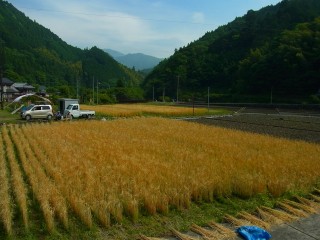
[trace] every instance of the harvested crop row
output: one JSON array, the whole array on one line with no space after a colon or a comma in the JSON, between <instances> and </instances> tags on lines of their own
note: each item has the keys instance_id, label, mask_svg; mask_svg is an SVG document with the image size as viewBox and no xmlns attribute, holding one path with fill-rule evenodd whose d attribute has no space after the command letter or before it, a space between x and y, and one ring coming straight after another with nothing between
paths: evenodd
<instances>
[{"instance_id":1,"label":"harvested crop row","mask_svg":"<svg viewBox=\"0 0 320 240\"><path fill-rule=\"evenodd\" d=\"M12 235L13 231L13 221L12 219L13 215L11 206L12 202L11 201L11 197L9 193L9 179L7 171L7 166L5 156L5 154L2 136L0 138L0 222L2 222L5 228L6 232L10 235Z\"/></svg>"},{"instance_id":2,"label":"harvested crop row","mask_svg":"<svg viewBox=\"0 0 320 240\"><path fill-rule=\"evenodd\" d=\"M56 213L66 228L68 227L68 216L66 204L64 199L56 188L53 182L48 179L44 171L39 164L38 164L33 152L26 140L23 138L23 134L19 133L18 127L11 127L10 131L12 132L13 140L17 147L22 165L24 170L25 171L33 191L40 205L49 232L53 232L55 229L55 224L54 217Z\"/></svg>"},{"instance_id":3,"label":"harvested crop row","mask_svg":"<svg viewBox=\"0 0 320 240\"><path fill-rule=\"evenodd\" d=\"M27 200L28 202L27 191L27 187L26 189L25 183L23 179L22 172L16 158L14 147L14 145L10 138L9 133L7 128L3 128L2 131L3 139L6 146L7 152L7 156L9 163L9 164L11 171L12 185L12 189L15 195L16 200L21 213L25 229L28 229L29 222L28 215L28 207Z\"/></svg>"}]
</instances>

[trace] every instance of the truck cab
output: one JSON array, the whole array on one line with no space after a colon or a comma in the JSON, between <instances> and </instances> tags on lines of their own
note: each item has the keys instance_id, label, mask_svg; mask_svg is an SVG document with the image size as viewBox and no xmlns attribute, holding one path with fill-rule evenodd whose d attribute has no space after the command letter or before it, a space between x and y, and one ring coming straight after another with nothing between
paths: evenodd
<instances>
[{"instance_id":1,"label":"truck cab","mask_svg":"<svg viewBox=\"0 0 320 240\"><path fill-rule=\"evenodd\" d=\"M71 118L69 119L76 118L91 118L95 116L95 111L87 110L80 111L80 105L78 104L71 104L65 109L64 116L66 118Z\"/></svg>"}]
</instances>

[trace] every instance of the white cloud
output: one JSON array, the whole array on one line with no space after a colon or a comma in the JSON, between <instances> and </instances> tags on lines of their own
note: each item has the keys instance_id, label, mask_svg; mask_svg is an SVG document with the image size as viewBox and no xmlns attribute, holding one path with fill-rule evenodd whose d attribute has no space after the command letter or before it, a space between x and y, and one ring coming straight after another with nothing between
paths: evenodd
<instances>
[{"instance_id":1,"label":"white cloud","mask_svg":"<svg viewBox=\"0 0 320 240\"><path fill-rule=\"evenodd\" d=\"M195 23L204 23L205 21L205 17L203 13L201 12L194 12L192 16L192 21Z\"/></svg>"},{"instance_id":2,"label":"white cloud","mask_svg":"<svg viewBox=\"0 0 320 240\"><path fill-rule=\"evenodd\" d=\"M191 13L175 11L171 9L164 10L166 6L160 1L153 2L140 11L136 12L122 5L120 6L110 3L114 0L105 0L102 5L96 1L73 0L67 1L57 0L53 1L45 0L41 0L37 8L27 7L21 9L28 16L49 29L69 44L82 48L96 46L100 48L111 48L126 53L142 52L143 53L160 57L168 57L173 53L175 48L179 48L200 37L205 33L204 28L208 27L201 24L191 24L194 23L203 23L205 19L204 14L200 12ZM178 19L187 19L187 15L192 20L180 21ZM149 16L143 13L150 13L152 8L153 15ZM138 0L130 0L133 3Z\"/></svg>"}]
</instances>

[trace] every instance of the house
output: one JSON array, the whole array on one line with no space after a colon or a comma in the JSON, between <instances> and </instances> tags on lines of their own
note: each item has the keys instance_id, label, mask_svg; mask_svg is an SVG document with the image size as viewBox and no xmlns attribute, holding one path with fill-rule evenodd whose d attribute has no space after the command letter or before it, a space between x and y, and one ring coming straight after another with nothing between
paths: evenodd
<instances>
[{"instance_id":1,"label":"house","mask_svg":"<svg viewBox=\"0 0 320 240\"><path fill-rule=\"evenodd\" d=\"M8 101L12 100L21 95L29 93L34 93L35 88L32 86L26 83L15 83L9 79L7 78L2 78L3 96L4 97L2 97L4 101Z\"/></svg>"},{"instance_id":2,"label":"house","mask_svg":"<svg viewBox=\"0 0 320 240\"><path fill-rule=\"evenodd\" d=\"M1 95L2 93L1 99L4 99L2 100L7 101L8 99L12 97L12 92L16 92L15 91L13 88L12 90L12 86L14 82L7 78L2 78L1 84L2 86L1 91L2 89Z\"/></svg>"},{"instance_id":3,"label":"house","mask_svg":"<svg viewBox=\"0 0 320 240\"><path fill-rule=\"evenodd\" d=\"M36 88L26 83L13 83L12 87L13 87L18 90L20 94L34 93L35 89Z\"/></svg>"},{"instance_id":4,"label":"house","mask_svg":"<svg viewBox=\"0 0 320 240\"><path fill-rule=\"evenodd\" d=\"M12 86L14 82L10 80L7 78L2 78L2 82L1 83L3 88L3 92L6 92L6 89Z\"/></svg>"},{"instance_id":5,"label":"house","mask_svg":"<svg viewBox=\"0 0 320 240\"><path fill-rule=\"evenodd\" d=\"M15 88L11 86L7 88L6 89L4 92L4 98L7 100L13 99L18 95L20 95L20 92Z\"/></svg>"}]
</instances>

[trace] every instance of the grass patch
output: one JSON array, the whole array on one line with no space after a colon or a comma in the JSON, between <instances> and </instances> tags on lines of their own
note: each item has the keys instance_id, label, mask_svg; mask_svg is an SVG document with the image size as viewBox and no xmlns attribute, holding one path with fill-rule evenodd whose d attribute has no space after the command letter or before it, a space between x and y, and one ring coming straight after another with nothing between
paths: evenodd
<instances>
[{"instance_id":1,"label":"grass patch","mask_svg":"<svg viewBox=\"0 0 320 240\"><path fill-rule=\"evenodd\" d=\"M16 123L20 120L20 116L17 114L12 114L7 110L0 110L0 124L3 123L7 124L10 123Z\"/></svg>"}]
</instances>

